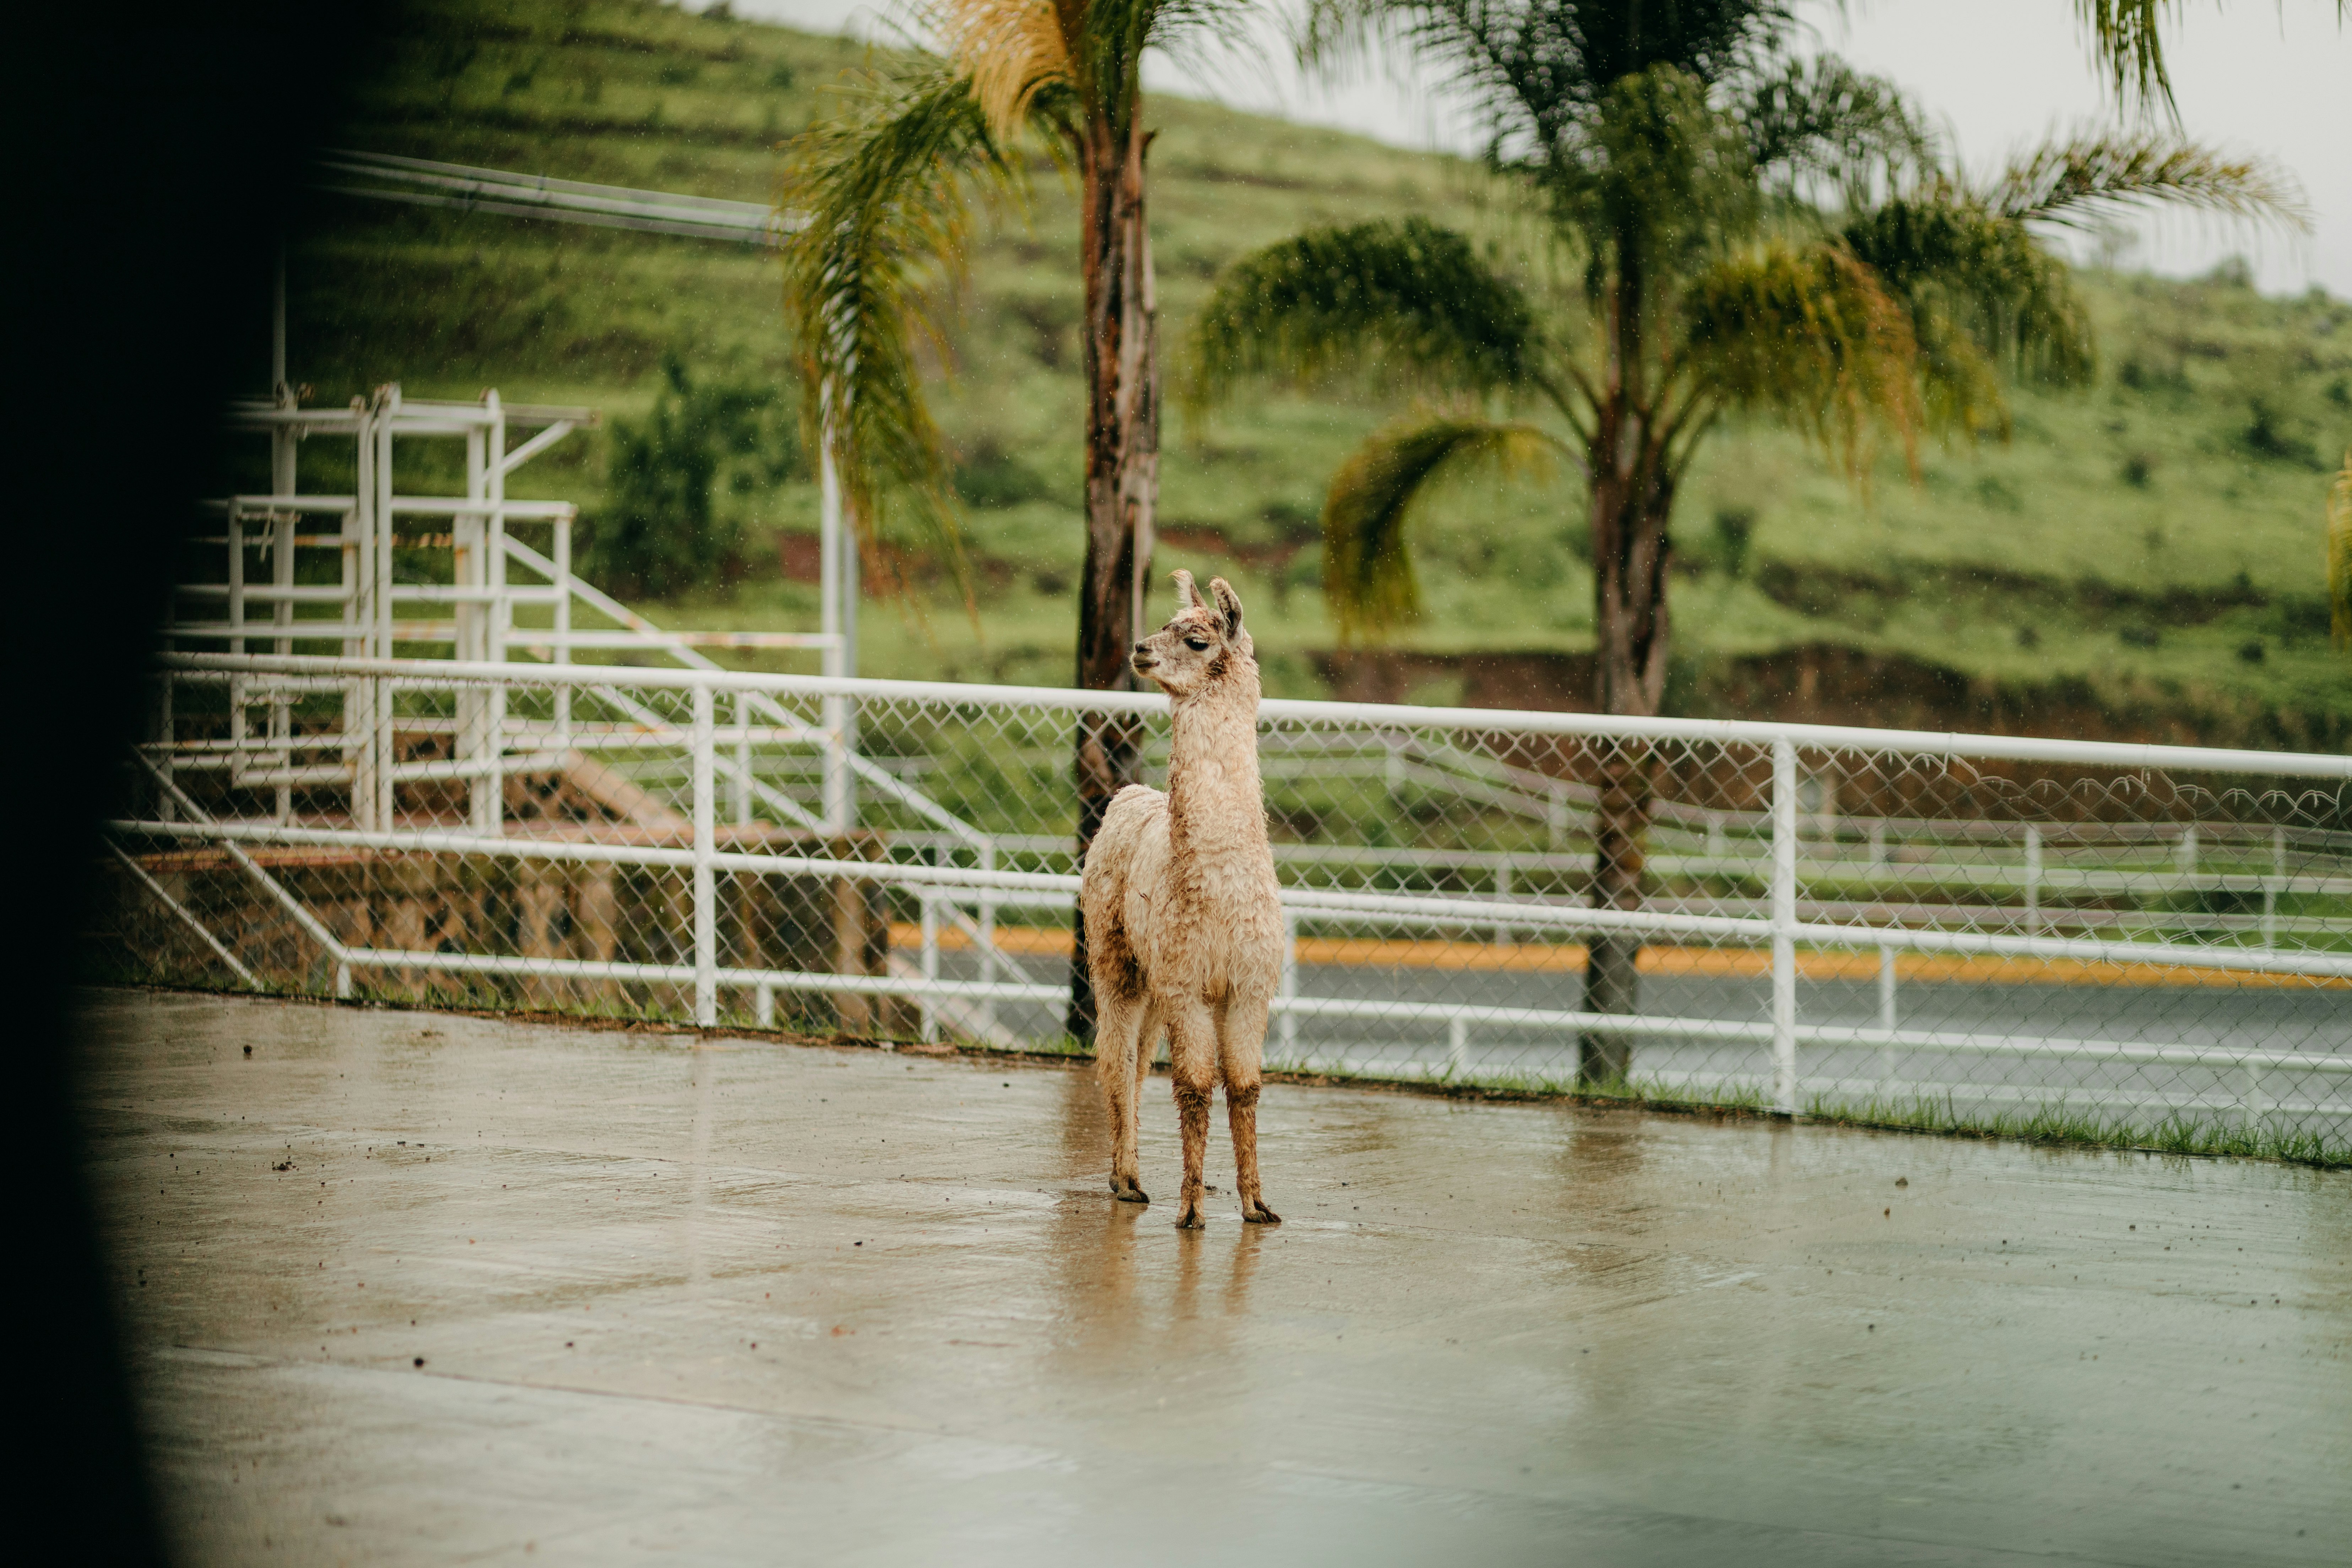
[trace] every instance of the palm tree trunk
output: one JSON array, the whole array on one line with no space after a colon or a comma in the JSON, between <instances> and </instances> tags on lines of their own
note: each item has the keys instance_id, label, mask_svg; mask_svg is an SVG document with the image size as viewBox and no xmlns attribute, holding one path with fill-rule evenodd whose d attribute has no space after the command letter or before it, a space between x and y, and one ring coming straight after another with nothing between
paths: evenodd
<instances>
[{"instance_id":1,"label":"palm tree trunk","mask_svg":"<svg viewBox=\"0 0 2352 1568\"><path fill-rule=\"evenodd\" d=\"M1601 411L1590 461L1596 634L1596 707L1604 714L1654 717L1663 698L1669 637L1665 586L1673 483L1651 456L1643 410L1622 405ZM1590 899L1594 909L1638 910L1652 810L1654 752L1646 742L1622 740L1611 743L1602 761L1593 829L1595 850ZM1632 932L1595 931L1589 945L1583 1011L1602 1014L1638 1013L1640 938ZM1610 1031L1591 1031L1580 1037L1579 1079L1585 1088L1623 1084L1633 1066L1632 1037Z\"/></svg>"},{"instance_id":2,"label":"palm tree trunk","mask_svg":"<svg viewBox=\"0 0 2352 1568\"><path fill-rule=\"evenodd\" d=\"M1155 298L1145 206L1144 158L1150 139L1134 103L1122 127L1098 117L1088 121L1081 149L1082 213L1081 259L1085 298L1084 353L1088 398L1086 468L1087 545L1082 578L1076 677L1082 689L1133 689L1129 650L1141 634L1140 609L1154 540L1159 414ZM1081 715L1076 727L1075 773L1079 808L1076 847L1081 864L1114 795L1139 776L1141 726L1124 716ZM1083 913L1076 909L1067 1029L1077 1039L1091 1039L1096 1018Z\"/></svg>"}]
</instances>

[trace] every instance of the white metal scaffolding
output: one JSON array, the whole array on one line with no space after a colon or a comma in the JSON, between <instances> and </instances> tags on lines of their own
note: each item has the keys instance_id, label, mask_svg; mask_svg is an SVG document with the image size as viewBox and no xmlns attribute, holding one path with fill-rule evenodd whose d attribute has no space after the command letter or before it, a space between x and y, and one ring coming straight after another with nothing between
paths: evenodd
<instances>
[{"instance_id":1,"label":"white metal scaffolding","mask_svg":"<svg viewBox=\"0 0 2352 1568\"><path fill-rule=\"evenodd\" d=\"M825 676L846 676L855 615L840 606L856 591L855 552L841 546L837 508L828 507L826 616L818 633L703 633L666 630L587 584L572 569L575 508L570 501L511 498L508 481L520 468L599 417L593 408L509 404L492 390L474 403L406 398L396 383L340 408L303 407L283 376L282 331L275 339L276 395L231 407L229 429L266 436L270 446L270 489L207 502L222 531L197 540L221 551L218 576L199 570L176 586L166 649L572 664L575 650L651 653L694 669L717 670L704 646L816 651ZM342 681L342 722L331 733L297 735L292 720L297 687L282 682L240 683L231 694L231 731L222 761L237 788L274 788L278 821L290 820L296 789L349 782L351 823L364 831L393 826L402 783L464 778L472 830L499 834L513 736L498 687L460 689L447 756L403 757L395 695L380 679ZM746 813L761 798L784 821L843 832L855 821L847 713L827 735L829 788L822 822L740 769L731 784ZM415 442L463 442L463 494L415 494L399 482L414 467ZM349 442L350 493L311 491L302 487L300 454L310 441ZM171 741L170 710L159 708L157 741Z\"/></svg>"}]
</instances>

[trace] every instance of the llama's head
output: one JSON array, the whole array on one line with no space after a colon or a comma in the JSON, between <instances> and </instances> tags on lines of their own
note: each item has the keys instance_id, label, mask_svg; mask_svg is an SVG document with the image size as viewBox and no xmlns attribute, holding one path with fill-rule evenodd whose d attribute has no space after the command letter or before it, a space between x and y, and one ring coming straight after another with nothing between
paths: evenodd
<instances>
[{"instance_id":1,"label":"llama's head","mask_svg":"<svg viewBox=\"0 0 2352 1568\"><path fill-rule=\"evenodd\" d=\"M1178 588L1178 613L1152 636L1134 645L1130 661L1135 671L1159 684L1171 698L1181 701L1201 691L1234 667L1235 660L1249 661L1255 655L1251 637L1243 628L1243 608L1237 595L1224 578L1213 579L1209 599L1202 598L1189 571L1173 574Z\"/></svg>"}]
</instances>

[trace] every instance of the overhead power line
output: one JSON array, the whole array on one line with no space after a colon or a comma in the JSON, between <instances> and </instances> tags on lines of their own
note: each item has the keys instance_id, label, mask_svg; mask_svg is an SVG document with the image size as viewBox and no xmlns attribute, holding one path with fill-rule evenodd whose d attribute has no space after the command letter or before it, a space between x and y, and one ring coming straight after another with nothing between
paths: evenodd
<instances>
[{"instance_id":1,"label":"overhead power line","mask_svg":"<svg viewBox=\"0 0 2352 1568\"><path fill-rule=\"evenodd\" d=\"M804 225L804 218L760 204L614 186L378 153L334 150L319 162L331 174L362 179L367 184L321 182L324 189L350 195L417 205L772 247Z\"/></svg>"}]
</instances>

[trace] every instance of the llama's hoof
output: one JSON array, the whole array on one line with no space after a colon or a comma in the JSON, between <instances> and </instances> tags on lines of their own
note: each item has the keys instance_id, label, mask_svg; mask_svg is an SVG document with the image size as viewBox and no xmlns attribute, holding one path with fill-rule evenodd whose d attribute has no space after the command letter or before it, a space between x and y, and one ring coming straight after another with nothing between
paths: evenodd
<instances>
[{"instance_id":1,"label":"llama's hoof","mask_svg":"<svg viewBox=\"0 0 2352 1568\"><path fill-rule=\"evenodd\" d=\"M1176 1222L1175 1229L1205 1229L1205 1221L1197 1205L1190 1205Z\"/></svg>"},{"instance_id":2,"label":"llama's hoof","mask_svg":"<svg viewBox=\"0 0 2352 1568\"><path fill-rule=\"evenodd\" d=\"M1147 1204L1151 1200L1133 1178L1112 1177L1110 1183L1111 1192L1118 1201L1129 1203Z\"/></svg>"},{"instance_id":3,"label":"llama's hoof","mask_svg":"<svg viewBox=\"0 0 2352 1568\"><path fill-rule=\"evenodd\" d=\"M1282 1222L1280 1216L1259 1201L1244 1206L1243 1216L1244 1223L1278 1225Z\"/></svg>"}]
</instances>

